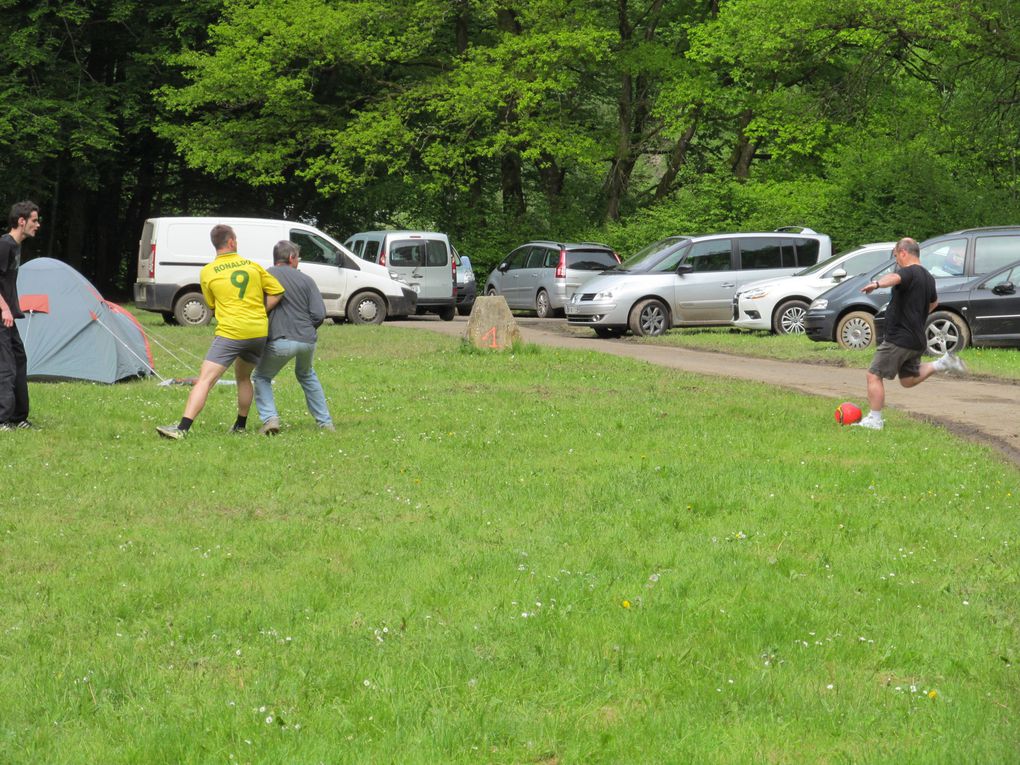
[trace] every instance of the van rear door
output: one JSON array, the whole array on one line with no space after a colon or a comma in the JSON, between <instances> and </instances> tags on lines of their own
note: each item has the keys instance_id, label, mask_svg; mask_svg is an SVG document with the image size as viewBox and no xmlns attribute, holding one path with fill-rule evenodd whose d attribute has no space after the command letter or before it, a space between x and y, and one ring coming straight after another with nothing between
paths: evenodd
<instances>
[{"instance_id":1,"label":"van rear door","mask_svg":"<svg viewBox=\"0 0 1020 765\"><path fill-rule=\"evenodd\" d=\"M143 283L152 283L155 279L155 263L156 243L154 237L155 222L151 219L145 221L139 244L136 280Z\"/></svg>"}]
</instances>

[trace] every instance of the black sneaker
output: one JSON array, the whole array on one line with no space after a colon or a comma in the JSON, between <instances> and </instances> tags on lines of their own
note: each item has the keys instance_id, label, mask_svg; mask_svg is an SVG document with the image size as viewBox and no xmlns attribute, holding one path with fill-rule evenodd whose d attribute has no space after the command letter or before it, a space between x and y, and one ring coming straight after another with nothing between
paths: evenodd
<instances>
[{"instance_id":1,"label":"black sneaker","mask_svg":"<svg viewBox=\"0 0 1020 765\"><path fill-rule=\"evenodd\" d=\"M0 432L5 432L10 431L15 429L15 426L9 423L3 422L5 423L0 423Z\"/></svg>"},{"instance_id":2,"label":"black sneaker","mask_svg":"<svg viewBox=\"0 0 1020 765\"><path fill-rule=\"evenodd\" d=\"M230 428L229 433L232 434L246 434L246 428L235 425Z\"/></svg>"},{"instance_id":3,"label":"black sneaker","mask_svg":"<svg viewBox=\"0 0 1020 765\"><path fill-rule=\"evenodd\" d=\"M28 419L21 421L16 423L12 425L13 428L20 429L30 429L38 427Z\"/></svg>"}]
</instances>

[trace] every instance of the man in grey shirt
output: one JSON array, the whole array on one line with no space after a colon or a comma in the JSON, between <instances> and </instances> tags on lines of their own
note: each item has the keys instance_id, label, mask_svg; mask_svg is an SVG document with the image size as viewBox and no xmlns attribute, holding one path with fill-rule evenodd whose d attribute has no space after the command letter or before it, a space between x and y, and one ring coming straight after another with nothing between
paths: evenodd
<instances>
[{"instance_id":1,"label":"man in grey shirt","mask_svg":"<svg viewBox=\"0 0 1020 765\"><path fill-rule=\"evenodd\" d=\"M297 270L300 260L300 249L290 241L280 241L274 247L274 266L267 270L285 287L283 299L269 315L269 332L264 352L252 375L256 408L263 424L259 432L270 436L279 433L280 421L272 390L272 380L291 358L295 358L295 375L303 390L307 407L320 429L335 430L323 390L313 366L313 361L317 338L316 328L325 320L325 307L319 289L312 278Z\"/></svg>"}]
</instances>

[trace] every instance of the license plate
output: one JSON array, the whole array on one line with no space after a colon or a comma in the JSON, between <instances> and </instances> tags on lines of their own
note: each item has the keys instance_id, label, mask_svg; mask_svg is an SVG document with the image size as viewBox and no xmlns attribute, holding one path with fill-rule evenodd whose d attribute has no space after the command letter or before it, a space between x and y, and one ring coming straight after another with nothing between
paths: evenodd
<instances>
[{"instance_id":1,"label":"license plate","mask_svg":"<svg viewBox=\"0 0 1020 765\"><path fill-rule=\"evenodd\" d=\"M565 313L569 315L575 314L579 313L578 312L577 308L570 304L565 305Z\"/></svg>"}]
</instances>

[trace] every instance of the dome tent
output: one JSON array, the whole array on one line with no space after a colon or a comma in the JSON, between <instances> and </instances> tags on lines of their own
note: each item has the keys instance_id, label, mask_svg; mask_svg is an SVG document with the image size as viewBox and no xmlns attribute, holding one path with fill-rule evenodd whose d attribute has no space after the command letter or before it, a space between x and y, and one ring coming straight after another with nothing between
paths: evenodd
<instances>
[{"instance_id":1,"label":"dome tent","mask_svg":"<svg viewBox=\"0 0 1020 765\"><path fill-rule=\"evenodd\" d=\"M138 321L120 306L104 300L87 279L66 263L50 258L39 258L23 263L18 272L18 287L21 309L27 315L16 322L28 357L28 380L78 379L110 383L154 373L152 355L144 331Z\"/></svg>"}]
</instances>

